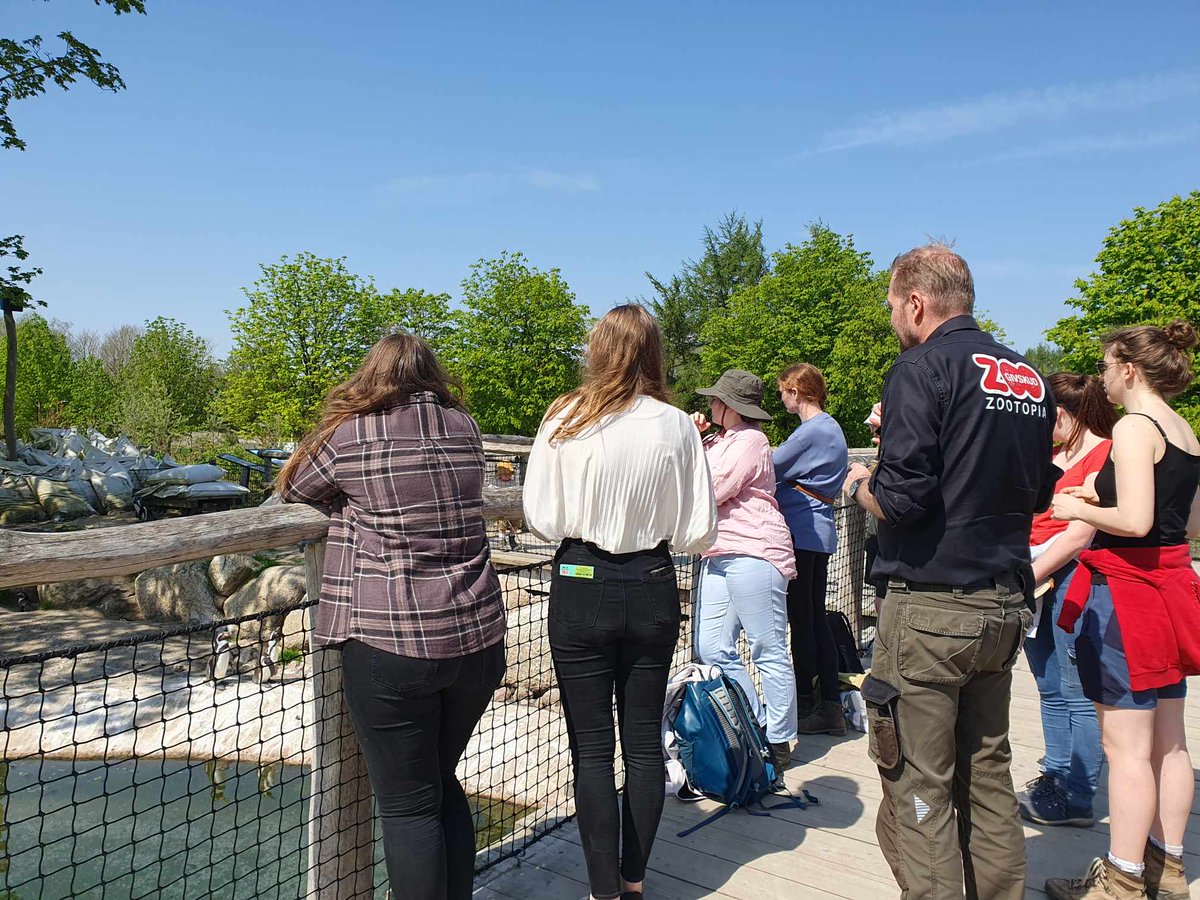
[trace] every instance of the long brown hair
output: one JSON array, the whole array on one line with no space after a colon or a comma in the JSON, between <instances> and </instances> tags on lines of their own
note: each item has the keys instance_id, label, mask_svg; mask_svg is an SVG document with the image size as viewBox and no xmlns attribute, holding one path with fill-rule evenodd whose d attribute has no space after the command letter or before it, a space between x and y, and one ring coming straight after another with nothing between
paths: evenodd
<instances>
[{"instance_id":1,"label":"long brown hair","mask_svg":"<svg viewBox=\"0 0 1200 900\"><path fill-rule=\"evenodd\" d=\"M404 403L414 392L434 393L443 406L463 409L463 394L461 384L446 372L428 343L419 337L400 330L381 339L369 349L358 369L345 381L331 389L324 402L321 417L316 427L303 438L278 477L277 490L285 488L296 469L329 439L338 426L353 416L375 412Z\"/></svg>"},{"instance_id":2,"label":"long brown hair","mask_svg":"<svg viewBox=\"0 0 1200 900\"><path fill-rule=\"evenodd\" d=\"M1118 416L1115 406L1109 401L1101 379L1095 376L1059 372L1049 376L1048 381L1058 406L1070 414L1074 420L1074 426L1062 445L1072 454L1087 430L1104 439L1111 439Z\"/></svg>"},{"instance_id":3,"label":"long brown hair","mask_svg":"<svg viewBox=\"0 0 1200 900\"><path fill-rule=\"evenodd\" d=\"M669 403L660 331L657 324L646 308L636 304L625 304L612 309L591 328L586 352L584 381L581 387L557 398L548 409L544 422L567 409L566 416L551 436L551 441L563 441L577 436L605 416L626 410L640 394Z\"/></svg>"},{"instance_id":4,"label":"long brown hair","mask_svg":"<svg viewBox=\"0 0 1200 900\"><path fill-rule=\"evenodd\" d=\"M1192 351L1200 342L1192 325L1184 320L1176 320L1163 327L1145 325L1122 328L1105 336L1103 342L1105 350L1110 350L1118 361L1133 363L1140 369L1148 385L1165 398L1169 399L1183 392L1193 380Z\"/></svg>"}]
</instances>

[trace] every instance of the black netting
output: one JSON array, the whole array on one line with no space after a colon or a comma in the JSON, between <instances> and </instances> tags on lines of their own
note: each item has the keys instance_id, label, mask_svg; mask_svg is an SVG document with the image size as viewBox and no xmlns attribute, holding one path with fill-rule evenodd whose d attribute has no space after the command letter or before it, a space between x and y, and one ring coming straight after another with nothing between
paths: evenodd
<instances>
[{"instance_id":1,"label":"black netting","mask_svg":"<svg viewBox=\"0 0 1200 900\"><path fill-rule=\"evenodd\" d=\"M338 666L337 651L309 650L310 602L234 619L171 628L131 622L129 637L0 658L0 900L58 900L62 898L294 898L307 895L319 872L327 879L363 878L382 897L385 879L370 792L341 704L340 682L327 682L322 672ZM492 535L508 616L507 675L471 741L458 771L476 812L479 871L515 854L574 815L568 743L546 632L550 548L513 524L519 551L502 551L503 534ZM830 565L828 607L845 612L861 647L873 634L874 592L864 572L865 515L854 505L836 508L840 546ZM692 612L698 560L675 557L685 620L673 669L692 659Z\"/></svg>"},{"instance_id":2,"label":"black netting","mask_svg":"<svg viewBox=\"0 0 1200 900\"><path fill-rule=\"evenodd\" d=\"M332 879L365 877L382 897L385 877L364 769L343 751L340 689L326 690L318 672L336 661L336 651L308 651L310 602L205 625L158 628L138 623L129 637L0 659L0 900L83 898L297 898L309 890L310 858L341 854L342 865L320 867ZM540 562L502 569L501 578L510 625L507 638L508 670L503 686L476 729L459 770L476 814L479 870L514 855L573 815L569 752L545 628L549 573L545 556ZM690 591L695 565L681 556L677 562L686 613L676 662L690 659ZM329 791L332 784L341 789L321 796L324 806L314 814L313 791ZM334 842L311 854L315 839L332 833Z\"/></svg>"}]
</instances>

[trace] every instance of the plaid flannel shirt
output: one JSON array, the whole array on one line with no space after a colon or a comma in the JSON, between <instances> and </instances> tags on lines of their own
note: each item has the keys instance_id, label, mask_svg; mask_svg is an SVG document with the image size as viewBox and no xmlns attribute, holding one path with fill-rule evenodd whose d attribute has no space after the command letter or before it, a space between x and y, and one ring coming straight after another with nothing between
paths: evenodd
<instances>
[{"instance_id":1,"label":"plaid flannel shirt","mask_svg":"<svg viewBox=\"0 0 1200 900\"><path fill-rule=\"evenodd\" d=\"M313 645L333 644L356 638L378 649L410 657L438 659L463 656L491 646L504 638L505 614L497 575L492 567L482 512L484 458L479 427L467 413L441 406L433 393L417 392L403 405L349 419L295 472L280 499L332 507L320 599L315 618Z\"/></svg>"}]
</instances>

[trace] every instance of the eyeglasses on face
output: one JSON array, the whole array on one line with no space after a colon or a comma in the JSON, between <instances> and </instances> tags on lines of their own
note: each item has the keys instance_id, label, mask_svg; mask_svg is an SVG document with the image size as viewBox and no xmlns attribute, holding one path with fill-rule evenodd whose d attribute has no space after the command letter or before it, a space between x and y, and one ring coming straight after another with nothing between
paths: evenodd
<instances>
[{"instance_id":1,"label":"eyeglasses on face","mask_svg":"<svg viewBox=\"0 0 1200 900\"><path fill-rule=\"evenodd\" d=\"M1098 375L1103 376L1105 373L1109 365L1106 361L1099 361L1096 366L1096 370Z\"/></svg>"}]
</instances>

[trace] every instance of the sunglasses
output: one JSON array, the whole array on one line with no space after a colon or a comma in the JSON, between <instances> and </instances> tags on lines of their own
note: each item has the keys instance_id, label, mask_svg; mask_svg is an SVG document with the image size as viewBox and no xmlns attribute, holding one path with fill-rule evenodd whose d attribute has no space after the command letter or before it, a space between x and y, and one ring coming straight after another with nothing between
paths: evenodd
<instances>
[{"instance_id":1,"label":"sunglasses","mask_svg":"<svg viewBox=\"0 0 1200 900\"><path fill-rule=\"evenodd\" d=\"M1106 361L1099 361L1096 366L1096 370L1098 375L1103 376L1105 373L1109 365Z\"/></svg>"}]
</instances>

